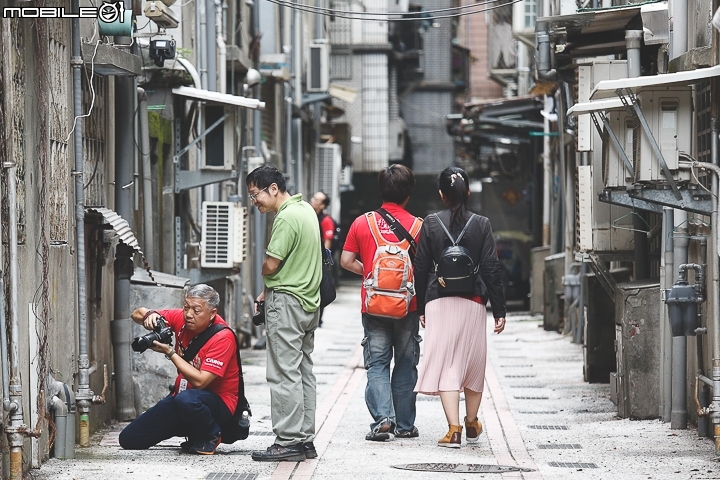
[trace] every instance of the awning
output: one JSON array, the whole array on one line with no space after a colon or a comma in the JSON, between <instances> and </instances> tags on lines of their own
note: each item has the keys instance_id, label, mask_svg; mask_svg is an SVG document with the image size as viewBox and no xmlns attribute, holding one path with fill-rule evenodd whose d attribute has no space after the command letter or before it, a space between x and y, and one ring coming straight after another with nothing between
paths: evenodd
<instances>
[{"instance_id":1,"label":"awning","mask_svg":"<svg viewBox=\"0 0 720 480\"><path fill-rule=\"evenodd\" d=\"M254 99L211 91L197 88L181 86L172 90L174 94L185 97L210 103L218 104L241 107L252 109L264 110L265 106L265 102Z\"/></svg>"},{"instance_id":2,"label":"awning","mask_svg":"<svg viewBox=\"0 0 720 480\"><path fill-rule=\"evenodd\" d=\"M680 72L669 74L662 74L632 78L628 78L613 80L607 80L599 82L591 93L590 99L599 99L616 97L616 89L630 89L637 94L637 90L644 87L661 86L686 85L713 77L720 76L720 64L712 67Z\"/></svg>"},{"instance_id":3,"label":"awning","mask_svg":"<svg viewBox=\"0 0 720 480\"><path fill-rule=\"evenodd\" d=\"M602 110L604 111L623 108L622 101L618 98L611 98L607 99L590 102L579 103L571 107L567 112L568 116L584 114Z\"/></svg>"}]
</instances>

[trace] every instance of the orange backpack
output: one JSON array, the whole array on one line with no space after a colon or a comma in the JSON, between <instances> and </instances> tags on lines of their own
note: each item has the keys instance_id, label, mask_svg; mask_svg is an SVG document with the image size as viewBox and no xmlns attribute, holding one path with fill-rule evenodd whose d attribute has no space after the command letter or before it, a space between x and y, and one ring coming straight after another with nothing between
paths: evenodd
<instances>
[{"instance_id":1,"label":"orange backpack","mask_svg":"<svg viewBox=\"0 0 720 480\"><path fill-rule=\"evenodd\" d=\"M366 292L365 305L367 313L376 316L395 319L403 318L408 315L410 303L415 294L413 268L409 251L410 245L406 238L398 242L390 242L382 236L379 229L375 212L367 212L366 217L368 225L376 243L377 247L371 266L371 270L364 282ZM422 225L422 219L416 218L409 232L412 238L416 237Z\"/></svg>"}]
</instances>

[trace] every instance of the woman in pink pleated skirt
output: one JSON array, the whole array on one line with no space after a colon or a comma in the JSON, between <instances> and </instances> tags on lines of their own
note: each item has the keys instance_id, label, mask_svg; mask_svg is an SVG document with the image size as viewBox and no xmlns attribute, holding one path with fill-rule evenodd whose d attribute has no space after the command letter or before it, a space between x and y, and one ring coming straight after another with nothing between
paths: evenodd
<instances>
[{"instance_id":1,"label":"woman in pink pleated skirt","mask_svg":"<svg viewBox=\"0 0 720 480\"><path fill-rule=\"evenodd\" d=\"M476 443L483 428L477 417L483 392L487 351L486 330L486 302L490 300L494 319L494 333L500 333L504 330L506 311L498 258L490 223L487 218L470 212L466 207L469 196L469 178L461 168L448 167L438 177L439 193L447 209L426 217L420 233L417 255L414 262L417 302L421 325L426 329L424 354L415 391L427 395L439 395L449 427L447 434L437 442L439 446L457 448L461 447L463 426L459 419L459 393L464 391L466 415L464 421L467 443Z\"/></svg>"}]
</instances>

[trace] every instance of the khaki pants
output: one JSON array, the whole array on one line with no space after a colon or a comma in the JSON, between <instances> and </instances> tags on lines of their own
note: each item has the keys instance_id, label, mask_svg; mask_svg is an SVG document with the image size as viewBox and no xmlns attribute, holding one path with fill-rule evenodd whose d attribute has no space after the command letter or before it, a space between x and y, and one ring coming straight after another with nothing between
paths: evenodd
<instances>
[{"instance_id":1,"label":"khaki pants","mask_svg":"<svg viewBox=\"0 0 720 480\"><path fill-rule=\"evenodd\" d=\"M310 356L314 349L314 334L318 324L319 312L310 313L303 310L298 299L289 294L267 289L265 301L267 348L267 367L266 376L271 392L271 418L277 444L284 446L299 444L313 440L315 432L316 392L316 380L312 370L313 364Z\"/></svg>"}]
</instances>

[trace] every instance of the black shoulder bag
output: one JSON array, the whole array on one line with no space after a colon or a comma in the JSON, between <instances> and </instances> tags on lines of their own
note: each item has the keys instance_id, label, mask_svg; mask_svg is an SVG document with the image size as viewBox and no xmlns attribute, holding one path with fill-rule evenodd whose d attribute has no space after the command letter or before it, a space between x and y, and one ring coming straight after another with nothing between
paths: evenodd
<instances>
[{"instance_id":1,"label":"black shoulder bag","mask_svg":"<svg viewBox=\"0 0 720 480\"><path fill-rule=\"evenodd\" d=\"M322 268L322 274L320 288L320 309L324 308L336 299L336 288L332 270L334 264L331 251L327 249L321 244Z\"/></svg>"},{"instance_id":2,"label":"black shoulder bag","mask_svg":"<svg viewBox=\"0 0 720 480\"><path fill-rule=\"evenodd\" d=\"M233 416L228 420L220 425L222 443L231 444L239 440L243 440L247 438L249 434L249 418L252 414L249 404L245 396L243 375L241 359L239 351L239 343L235 334L228 326L215 323L211 325L204 331L197 335L190 343L183 353L182 358L189 363L192 361L199 351L209 340L213 336L220 331L227 329L231 331L235 340L235 349L239 372L238 399L237 405ZM247 417L242 414L247 411Z\"/></svg>"},{"instance_id":3,"label":"black shoulder bag","mask_svg":"<svg viewBox=\"0 0 720 480\"><path fill-rule=\"evenodd\" d=\"M383 208L380 208L375 211L387 222L392 229L398 240L407 240L410 245L410 247L408 251L410 255L411 261L414 261L417 249L417 244L408 231L402 225L402 224Z\"/></svg>"}]
</instances>

